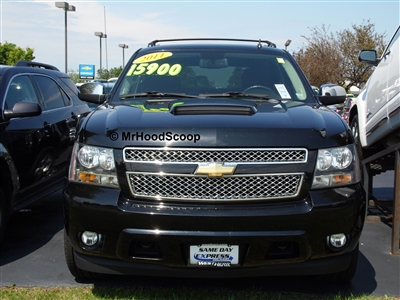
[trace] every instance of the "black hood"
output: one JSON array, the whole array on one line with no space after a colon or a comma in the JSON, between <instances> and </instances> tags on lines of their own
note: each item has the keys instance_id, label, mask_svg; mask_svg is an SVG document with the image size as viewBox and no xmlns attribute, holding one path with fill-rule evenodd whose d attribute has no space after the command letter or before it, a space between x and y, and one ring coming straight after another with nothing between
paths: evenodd
<instances>
[{"instance_id":1,"label":"black hood","mask_svg":"<svg viewBox=\"0 0 400 300\"><path fill-rule=\"evenodd\" d=\"M91 122L86 122L79 135L79 141L93 145L122 149L127 146L149 147L208 147L213 148L246 147L306 147L310 150L345 145L352 141L350 132L344 121L334 112L324 107L305 105L299 102L292 102L265 101L257 103L233 99L212 99L212 103L198 100L168 102L168 107L153 107L146 104L137 104L109 105L92 113L89 118Z\"/></svg>"}]
</instances>

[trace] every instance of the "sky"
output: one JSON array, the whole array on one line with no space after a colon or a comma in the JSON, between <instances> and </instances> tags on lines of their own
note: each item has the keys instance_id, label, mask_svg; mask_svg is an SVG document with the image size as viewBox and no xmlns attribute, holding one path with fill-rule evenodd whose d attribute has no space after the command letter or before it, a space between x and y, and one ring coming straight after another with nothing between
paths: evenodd
<instances>
[{"instance_id":1,"label":"sky","mask_svg":"<svg viewBox=\"0 0 400 300\"><path fill-rule=\"evenodd\" d=\"M329 1L325 0L303 1L267 1L203 0L169 1L165 0L125 1L112 1L89 0L85 1L68 1L69 5L75 6L75 12L67 12L67 45L68 71L78 72L80 64L95 65L96 71L100 66L100 60L103 68L108 69L115 68L123 65L137 49L145 47L153 40L181 38L218 38L259 39L272 41L280 48L285 48L285 42L289 39L293 41L287 48L292 54L308 44L305 37L311 37L311 28L326 28L328 32L334 33L370 22L375 25L375 32L385 35L385 42L389 40L400 22L400 0L385 0L365 1L355 0ZM22 1L0 0L0 42L16 44L24 49L28 47L34 49L35 61L53 65L65 72L65 10L56 7L55 1ZM95 36L94 32L102 32L108 36L105 40ZM124 50L117 45L125 43L129 47ZM100 59L100 40L102 44L102 54Z\"/></svg>"}]
</instances>

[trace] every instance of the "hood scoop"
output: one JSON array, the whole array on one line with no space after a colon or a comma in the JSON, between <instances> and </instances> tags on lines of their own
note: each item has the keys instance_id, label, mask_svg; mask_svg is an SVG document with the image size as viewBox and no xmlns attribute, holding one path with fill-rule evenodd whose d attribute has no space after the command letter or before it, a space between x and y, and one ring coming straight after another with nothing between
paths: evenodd
<instances>
[{"instance_id":1,"label":"hood scoop","mask_svg":"<svg viewBox=\"0 0 400 300\"><path fill-rule=\"evenodd\" d=\"M252 105L247 105L237 104L237 105L229 103L225 104L217 103L214 104L210 103L203 103L205 104L197 103L187 104L175 105L170 109L170 113L174 115L213 115L217 114L222 115L242 115L249 116L254 115L257 111L256 107Z\"/></svg>"}]
</instances>

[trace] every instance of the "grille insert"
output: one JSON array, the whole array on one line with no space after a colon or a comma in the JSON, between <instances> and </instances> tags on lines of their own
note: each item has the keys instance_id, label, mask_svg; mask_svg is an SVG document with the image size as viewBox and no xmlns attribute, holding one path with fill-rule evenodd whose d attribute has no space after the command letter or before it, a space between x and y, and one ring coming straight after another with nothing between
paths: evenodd
<instances>
[{"instance_id":1,"label":"grille insert","mask_svg":"<svg viewBox=\"0 0 400 300\"><path fill-rule=\"evenodd\" d=\"M236 175L216 178L205 176L173 174L138 173L128 172L127 177L133 196L141 198L166 199L194 202L195 201L210 201L214 202L254 200L264 200L278 198L286 198L295 197L299 192L303 177L303 173L256 175Z\"/></svg>"},{"instance_id":2,"label":"grille insert","mask_svg":"<svg viewBox=\"0 0 400 300\"><path fill-rule=\"evenodd\" d=\"M215 162L253 163L306 163L308 153L306 149L302 148L284 149L206 149L164 148L124 148L124 158L125 162L151 162L174 163L192 163Z\"/></svg>"}]
</instances>

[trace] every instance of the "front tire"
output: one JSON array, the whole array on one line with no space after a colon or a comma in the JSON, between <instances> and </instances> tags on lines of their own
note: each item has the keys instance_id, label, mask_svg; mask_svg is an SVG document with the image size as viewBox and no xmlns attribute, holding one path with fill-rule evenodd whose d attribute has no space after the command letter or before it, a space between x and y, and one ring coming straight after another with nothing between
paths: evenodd
<instances>
[{"instance_id":1,"label":"front tire","mask_svg":"<svg viewBox=\"0 0 400 300\"><path fill-rule=\"evenodd\" d=\"M336 273L320 275L317 277L319 281L335 283L344 282L350 282L351 280L354 276L355 275L358 263L359 249L359 245L358 243L356 247L351 253L351 260L349 265L348 268L343 271Z\"/></svg>"},{"instance_id":2,"label":"front tire","mask_svg":"<svg viewBox=\"0 0 400 300\"><path fill-rule=\"evenodd\" d=\"M358 115L355 115L352 119L351 123L350 124L350 128L353 134L357 150L357 151L360 161L363 160L363 156L364 158L361 142L360 137L359 124L358 119Z\"/></svg>"}]
</instances>

